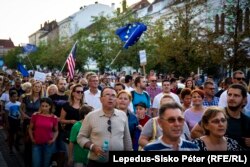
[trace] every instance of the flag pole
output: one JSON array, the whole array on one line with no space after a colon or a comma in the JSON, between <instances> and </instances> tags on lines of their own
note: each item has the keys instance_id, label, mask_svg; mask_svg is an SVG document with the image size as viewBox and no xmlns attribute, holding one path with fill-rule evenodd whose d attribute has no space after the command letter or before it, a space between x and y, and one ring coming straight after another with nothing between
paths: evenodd
<instances>
[{"instance_id":1,"label":"flag pole","mask_svg":"<svg viewBox=\"0 0 250 167\"><path fill-rule=\"evenodd\" d=\"M109 66L111 66L119 55L121 53L122 49L121 48L115 57L112 61Z\"/></svg>"},{"instance_id":2,"label":"flag pole","mask_svg":"<svg viewBox=\"0 0 250 167\"><path fill-rule=\"evenodd\" d=\"M29 57L29 54L27 54L27 57L33 69L33 71L35 71L34 67Z\"/></svg>"},{"instance_id":3,"label":"flag pole","mask_svg":"<svg viewBox=\"0 0 250 167\"><path fill-rule=\"evenodd\" d=\"M123 49L125 46L132 37L136 31L141 25L140 25L137 27L136 28L127 40L125 44L123 45ZM123 50L120 50L112 61L109 66L111 66L113 63L117 58L121 52Z\"/></svg>"},{"instance_id":4,"label":"flag pole","mask_svg":"<svg viewBox=\"0 0 250 167\"><path fill-rule=\"evenodd\" d=\"M68 58L70 54L68 54L68 55L64 64L60 72L61 74L66 64ZM70 53L72 52L74 47L78 42L78 40L77 40L71 49Z\"/></svg>"}]
</instances>

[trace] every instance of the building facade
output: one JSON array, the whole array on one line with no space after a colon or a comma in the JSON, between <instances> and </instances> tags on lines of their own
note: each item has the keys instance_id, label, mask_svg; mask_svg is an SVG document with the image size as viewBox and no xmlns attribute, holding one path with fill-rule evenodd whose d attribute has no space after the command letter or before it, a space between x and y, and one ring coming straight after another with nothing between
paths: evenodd
<instances>
[{"instance_id":1,"label":"building facade","mask_svg":"<svg viewBox=\"0 0 250 167\"><path fill-rule=\"evenodd\" d=\"M15 48L14 44L11 39L0 39L0 58L3 58L8 52L10 50L14 48Z\"/></svg>"},{"instance_id":2,"label":"building facade","mask_svg":"<svg viewBox=\"0 0 250 167\"><path fill-rule=\"evenodd\" d=\"M89 27L92 23L93 25L93 17L98 16L107 16L111 17L113 15L114 9L114 4L111 4L111 6L106 5L95 2L97 3L89 5L87 6L81 7L79 11L75 13L70 16L59 22L59 39L62 40L67 39L74 35L75 34L81 29L83 29Z\"/></svg>"}]
</instances>

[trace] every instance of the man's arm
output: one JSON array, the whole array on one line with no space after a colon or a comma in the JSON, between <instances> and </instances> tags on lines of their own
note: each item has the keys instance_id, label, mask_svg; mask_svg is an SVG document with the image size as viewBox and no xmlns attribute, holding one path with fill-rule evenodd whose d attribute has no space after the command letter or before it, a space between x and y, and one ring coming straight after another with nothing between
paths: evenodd
<instances>
[{"instance_id":1,"label":"man's arm","mask_svg":"<svg viewBox=\"0 0 250 167\"><path fill-rule=\"evenodd\" d=\"M193 128L191 131L191 138L193 139L198 138L204 135L204 131L202 127L201 127L199 123L197 123Z\"/></svg>"}]
</instances>

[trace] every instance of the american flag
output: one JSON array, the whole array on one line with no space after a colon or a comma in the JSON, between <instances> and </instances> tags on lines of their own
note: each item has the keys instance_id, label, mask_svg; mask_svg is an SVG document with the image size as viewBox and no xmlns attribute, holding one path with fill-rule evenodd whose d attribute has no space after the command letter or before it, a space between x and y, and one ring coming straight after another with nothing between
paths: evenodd
<instances>
[{"instance_id":1,"label":"american flag","mask_svg":"<svg viewBox=\"0 0 250 167\"><path fill-rule=\"evenodd\" d=\"M68 71L68 75L70 79L73 79L75 67L76 52L77 46L77 41L73 46L69 55L66 61L67 63Z\"/></svg>"}]
</instances>

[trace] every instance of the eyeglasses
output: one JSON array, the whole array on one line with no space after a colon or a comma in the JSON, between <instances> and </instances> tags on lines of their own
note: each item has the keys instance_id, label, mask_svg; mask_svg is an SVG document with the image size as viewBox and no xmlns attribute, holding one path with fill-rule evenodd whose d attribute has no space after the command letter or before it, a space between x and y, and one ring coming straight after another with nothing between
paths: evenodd
<instances>
[{"instance_id":1,"label":"eyeglasses","mask_svg":"<svg viewBox=\"0 0 250 167\"><path fill-rule=\"evenodd\" d=\"M227 119L223 118L219 119L217 119L211 120L211 123L216 124L220 124L220 122L223 123L227 122Z\"/></svg>"},{"instance_id":2,"label":"eyeglasses","mask_svg":"<svg viewBox=\"0 0 250 167\"><path fill-rule=\"evenodd\" d=\"M171 117L166 119L161 117L160 119L164 120L165 121L166 121L171 124L172 123L176 123L174 122L178 121L178 123L184 123L185 119L183 117L179 117L175 118L176 117Z\"/></svg>"},{"instance_id":3,"label":"eyeglasses","mask_svg":"<svg viewBox=\"0 0 250 167\"><path fill-rule=\"evenodd\" d=\"M158 80L151 80L151 82L156 82Z\"/></svg>"},{"instance_id":4,"label":"eyeglasses","mask_svg":"<svg viewBox=\"0 0 250 167\"><path fill-rule=\"evenodd\" d=\"M83 91L73 91L76 92L78 94L83 94Z\"/></svg>"},{"instance_id":5,"label":"eyeglasses","mask_svg":"<svg viewBox=\"0 0 250 167\"><path fill-rule=\"evenodd\" d=\"M108 128L107 130L111 133L111 122L110 117L108 121L107 120Z\"/></svg>"},{"instance_id":6,"label":"eyeglasses","mask_svg":"<svg viewBox=\"0 0 250 167\"><path fill-rule=\"evenodd\" d=\"M233 78L236 79L239 81L243 80L244 82L245 78L244 77L242 78Z\"/></svg>"},{"instance_id":7,"label":"eyeglasses","mask_svg":"<svg viewBox=\"0 0 250 167\"><path fill-rule=\"evenodd\" d=\"M112 97L110 98L116 98L116 95L114 94L105 94L101 97L110 97L108 98Z\"/></svg>"}]
</instances>

